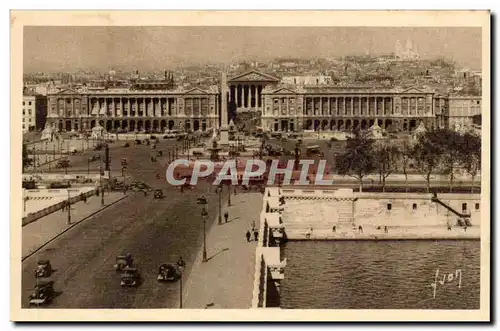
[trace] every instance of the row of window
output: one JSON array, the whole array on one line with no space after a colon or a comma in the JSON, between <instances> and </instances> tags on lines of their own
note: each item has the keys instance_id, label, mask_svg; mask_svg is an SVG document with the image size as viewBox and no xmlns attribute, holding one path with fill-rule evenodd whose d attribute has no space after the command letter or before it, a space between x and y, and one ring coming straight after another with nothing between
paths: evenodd
<instances>
[{"instance_id":1,"label":"row of window","mask_svg":"<svg viewBox=\"0 0 500 331\"><path fill-rule=\"evenodd\" d=\"M32 105L32 102L30 101L28 101L28 105ZM25 101L23 101L22 105L23 103L23 107L25 105Z\"/></svg>"},{"instance_id":2,"label":"row of window","mask_svg":"<svg viewBox=\"0 0 500 331\"><path fill-rule=\"evenodd\" d=\"M463 212L467 211L467 203L462 203L462 210ZM479 210L480 207L480 203L475 203L475 210ZM392 210L392 205L393 204L389 203L387 205L387 210ZM413 203L412 206L412 208L413 210L417 210L417 203Z\"/></svg>"},{"instance_id":3,"label":"row of window","mask_svg":"<svg viewBox=\"0 0 500 331\"><path fill-rule=\"evenodd\" d=\"M32 121L32 120L30 117L29 120L30 124ZM23 117L22 122L25 122L25 118L24 119Z\"/></svg>"},{"instance_id":4,"label":"row of window","mask_svg":"<svg viewBox=\"0 0 500 331\"><path fill-rule=\"evenodd\" d=\"M30 108L28 111L28 115L31 116L32 115L32 111ZM23 109L23 117L25 114L25 109Z\"/></svg>"}]
</instances>

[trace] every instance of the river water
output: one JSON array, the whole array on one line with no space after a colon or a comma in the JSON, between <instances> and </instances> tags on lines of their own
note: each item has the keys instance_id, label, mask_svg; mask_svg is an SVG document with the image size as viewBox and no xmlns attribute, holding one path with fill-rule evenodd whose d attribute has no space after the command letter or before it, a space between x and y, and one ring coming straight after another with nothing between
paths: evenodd
<instances>
[{"instance_id":1,"label":"river water","mask_svg":"<svg viewBox=\"0 0 500 331\"><path fill-rule=\"evenodd\" d=\"M287 264L281 290L281 308L318 309L479 309L480 293L480 241L453 241L290 241L282 248ZM438 276L435 283L437 268Z\"/></svg>"}]
</instances>

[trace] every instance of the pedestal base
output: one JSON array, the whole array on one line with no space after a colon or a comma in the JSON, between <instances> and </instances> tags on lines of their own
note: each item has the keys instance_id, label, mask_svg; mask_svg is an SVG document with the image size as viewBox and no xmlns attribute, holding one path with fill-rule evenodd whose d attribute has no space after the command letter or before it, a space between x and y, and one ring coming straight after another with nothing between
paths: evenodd
<instances>
[{"instance_id":1,"label":"pedestal base","mask_svg":"<svg viewBox=\"0 0 500 331\"><path fill-rule=\"evenodd\" d=\"M221 129L220 132L220 140L217 142L219 147L225 147L229 146L229 137L228 130L226 129Z\"/></svg>"}]
</instances>

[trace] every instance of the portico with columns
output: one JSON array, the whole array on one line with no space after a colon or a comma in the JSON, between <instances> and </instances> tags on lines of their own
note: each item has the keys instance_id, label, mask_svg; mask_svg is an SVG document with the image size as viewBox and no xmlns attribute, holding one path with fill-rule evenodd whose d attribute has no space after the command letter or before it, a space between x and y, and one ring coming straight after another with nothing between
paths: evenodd
<instances>
[{"instance_id":1,"label":"portico with columns","mask_svg":"<svg viewBox=\"0 0 500 331\"><path fill-rule=\"evenodd\" d=\"M282 88L274 90L268 88L264 90L264 108L262 119L264 129L275 131L345 131L350 132L357 128L368 129L376 122L380 127L389 131L412 132L422 121L427 128L433 128L435 124L435 117L433 103L433 92L413 88L404 90L380 90L368 89L364 91L316 88Z\"/></svg>"},{"instance_id":2,"label":"portico with columns","mask_svg":"<svg viewBox=\"0 0 500 331\"><path fill-rule=\"evenodd\" d=\"M229 104L233 103L236 107L236 112L256 112L254 111L262 112L263 106L262 91L266 86L279 84L279 79L273 76L254 70L253 71L247 72L234 77L228 80L229 96Z\"/></svg>"},{"instance_id":3,"label":"portico with columns","mask_svg":"<svg viewBox=\"0 0 500 331\"><path fill-rule=\"evenodd\" d=\"M219 115L218 90L212 89L206 90L196 88L186 91L150 91L143 93L126 89L119 90L87 91L81 92L65 90L48 95L49 110L47 120L57 132L65 132L87 130L99 124L109 132L143 132L160 133L170 130L205 131L211 128L218 128L219 124L218 119Z\"/></svg>"}]
</instances>

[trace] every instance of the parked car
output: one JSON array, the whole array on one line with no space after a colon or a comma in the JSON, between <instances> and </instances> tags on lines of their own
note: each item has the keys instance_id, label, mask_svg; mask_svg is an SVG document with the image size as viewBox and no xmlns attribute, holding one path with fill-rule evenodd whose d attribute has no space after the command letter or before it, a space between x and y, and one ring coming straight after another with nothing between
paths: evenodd
<instances>
[{"instance_id":1,"label":"parked car","mask_svg":"<svg viewBox=\"0 0 500 331\"><path fill-rule=\"evenodd\" d=\"M58 161L56 165L56 168L65 168L70 167L70 163L69 159L62 159Z\"/></svg>"},{"instance_id":2,"label":"parked car","mask_svg":"<svg viewBox=\"0 0 500 331\"><path fill-rule=\"evenodd\" d=\"M37 305L37 306L46 304L51 302L55 295L55 292L53 287L54 281L41 281L37 281L37 282L32 294L28 298L30 305Z\"/></svg>"},{"instance_id":3,"label":"parked car","mask_svg":"<svg viewBox=\"0 0 500 331\"><path fill-rule=\"evenodd\" d=\"M71 185L68 181L67 183L61 182L53 182L55 183L51 183L49 186L50 189L57 189L70 188L71 186Z\"/></svg>"}]
</instances>

